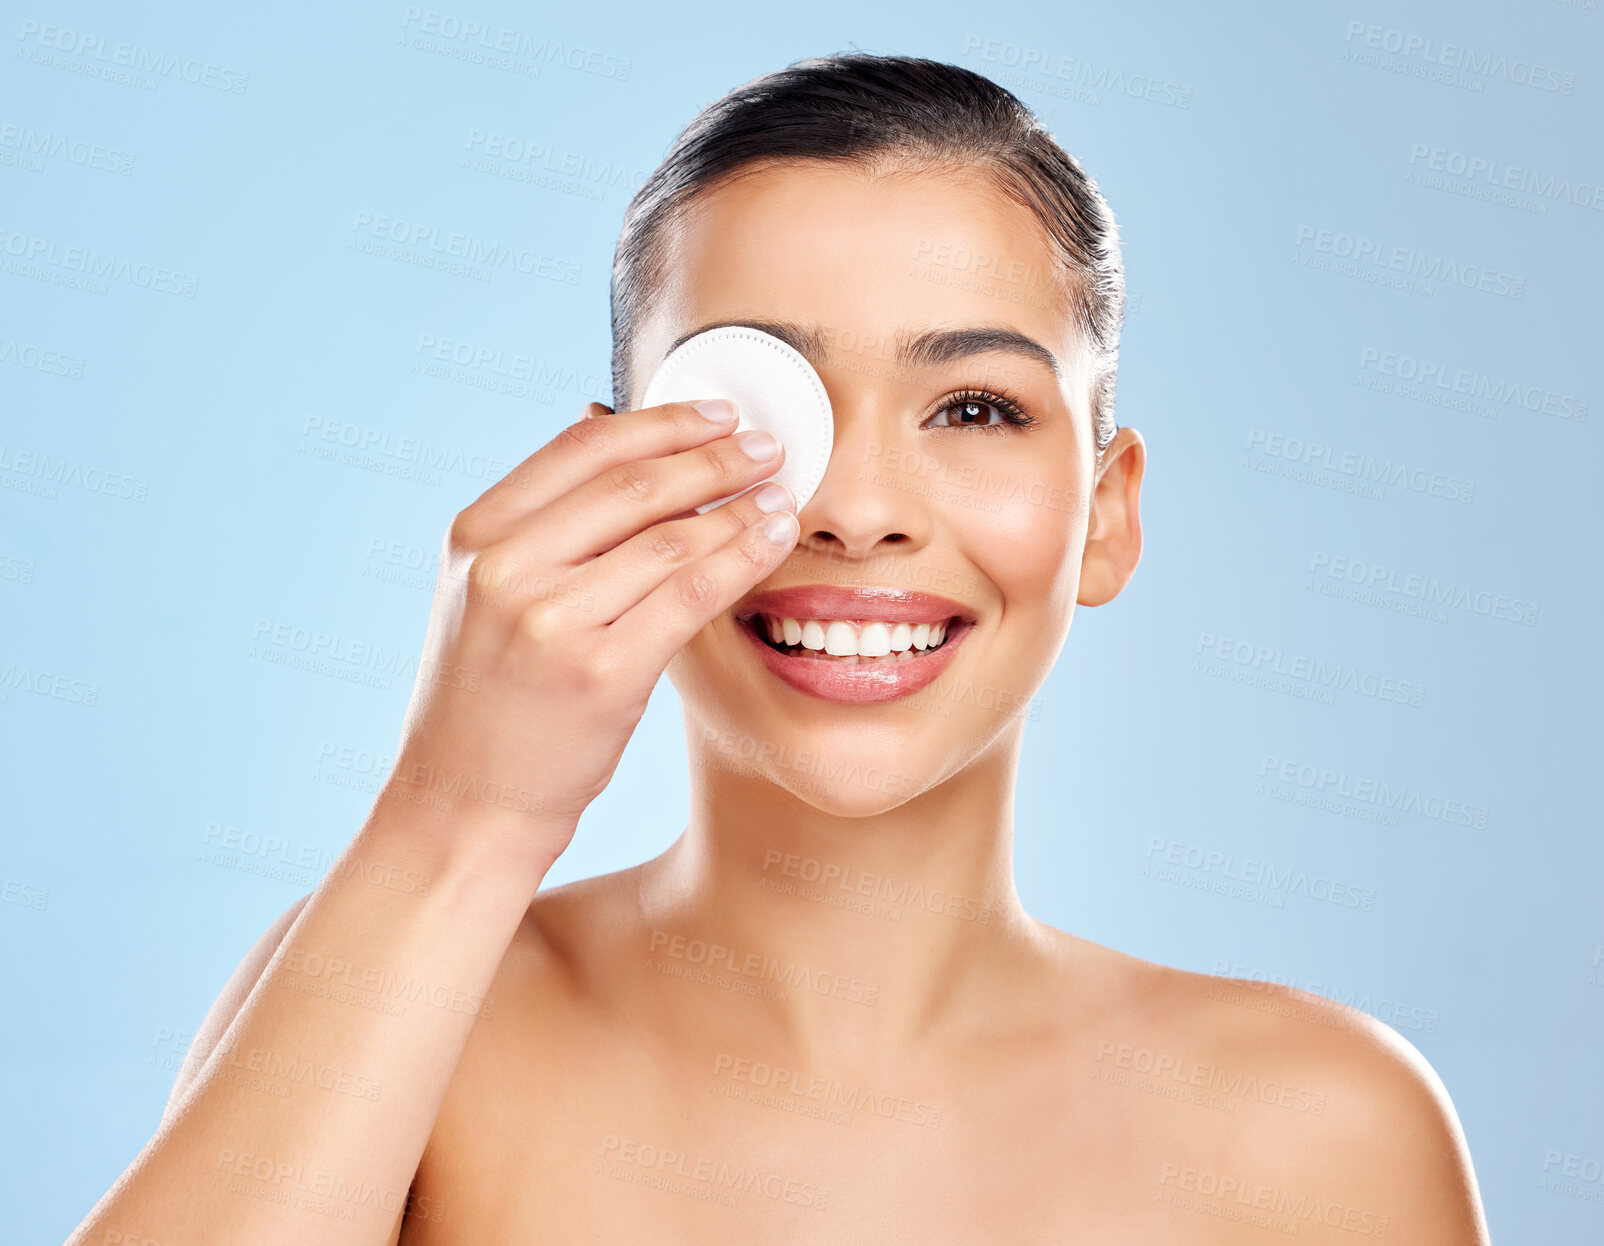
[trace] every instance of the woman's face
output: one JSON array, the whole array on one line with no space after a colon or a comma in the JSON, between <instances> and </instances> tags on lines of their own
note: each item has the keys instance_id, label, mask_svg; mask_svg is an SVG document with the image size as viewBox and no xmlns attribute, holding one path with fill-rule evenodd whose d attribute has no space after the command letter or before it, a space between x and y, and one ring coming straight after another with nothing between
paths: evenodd
<instances>
[{"instance_id":1,"label":"woman's face","mask_svg":"<svg viewBox=\"0 0 1604 1246\"><path fill-rule=\"evenodd\" d=\"M749 768L822 810L849 816L883 812L947 779L996 747L1013 744L1067 633L1077 599L1096 605L1119 592L1141 550L1135 505L1144 451L1129 429L1107 451L1099 484L1089 404L1092 359L1079 338L1048 239L1029 211L963 173L924 171L872 176L858 167L811 162L753 170L696 198L671 236L671 269L633 343L634 400L676 340L719 323L800 327L792 337L826 384L835 419L833 453L823 483L800 513L801 537L783 566L686 644L667 669L692 720L693 761L723 769ZM759 593L808 586L935 594L942 602L913 602L933 620L960 611L972 622L949 626L945 666L924 687L841 699L775 673L774 664L839 660L764 654L741 614ZM932 332L950 335L906 357L898 348ZM830 618L887 618L867 602ZM1015 344L953 335L966 330L1000 330Z\"/></svg>"}]
</instances>

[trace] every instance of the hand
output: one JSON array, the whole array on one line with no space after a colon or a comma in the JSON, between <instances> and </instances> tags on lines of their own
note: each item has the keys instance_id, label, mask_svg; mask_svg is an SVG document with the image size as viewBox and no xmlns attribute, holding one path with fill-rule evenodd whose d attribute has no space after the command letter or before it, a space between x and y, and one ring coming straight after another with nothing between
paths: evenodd
<instances>
[{"instance_id":1,"label":"hand","mask_svg":"<svg viewBox=\"0 0 1604 1246\"><path fill-rule=\"evenodd\" d=\"M606 787L667 663L697 632L779 567L800 532L790 491L772 481L700 516L693 508L768 478L783 462L783 451L766 432L731 434L737 419L730 402L671 403L617 414L598 403L455 517L446 537L433 610L396 762L380 800L402 800L446 812L456 834L498 834L520 863L542 872L567 848L582 810ZM766 438L773 455L755 460L743 447L761 449ZM725 414L713 422L698 407Z\"/></svg>"}]
</instances>

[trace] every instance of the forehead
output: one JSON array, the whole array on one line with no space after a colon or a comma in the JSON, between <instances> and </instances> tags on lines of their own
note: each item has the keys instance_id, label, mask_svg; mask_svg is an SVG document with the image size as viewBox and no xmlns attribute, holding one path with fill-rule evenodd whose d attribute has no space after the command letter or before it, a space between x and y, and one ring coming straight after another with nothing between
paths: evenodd
<instances>
[{"instance_id":1,"label":"forehead","mask_svg":"<svg viewBox=\"0 0 1604 1246\"><path fill-rule=\"evenodd\" d=\"M694 197L665 233L667 263L664 278L635 342L640 368L648 373L682 338L717 320L787 322L816 330L795 345L819 367L852 366L867 351L901 365L941 363L941 352L928 350L932 332L988 330L1001 339L1037 343L1052 357L1037 364L1052 369L1062 382L1082 372L1081 342L1072 313L1071 291L1058 253L1035 214L986 180L960 169L882 169L809 160L798 164L752 166Z\"/></svg>"}]
</instances>

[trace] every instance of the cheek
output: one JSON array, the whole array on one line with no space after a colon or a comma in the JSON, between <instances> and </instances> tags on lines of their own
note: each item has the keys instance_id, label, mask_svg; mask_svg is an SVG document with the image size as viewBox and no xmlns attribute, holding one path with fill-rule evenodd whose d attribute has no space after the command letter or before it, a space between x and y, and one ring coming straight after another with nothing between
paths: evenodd
<instances>
[{"instance_id":1,"label":"cheek","mask_svg":"<svg viewBox=\"0 0 1604 1246\"><path fill-rule=\"evenodd\" d=\"M966 535L963 544L970 559L1000 590L1007 612L1038 615L1064 608L1076 597L1087 522L1064 496L1047 491L1048 485L1029 496L994 499L989 505L994 509L970 520L954 518Z\"/></svg>"}]
</instances>

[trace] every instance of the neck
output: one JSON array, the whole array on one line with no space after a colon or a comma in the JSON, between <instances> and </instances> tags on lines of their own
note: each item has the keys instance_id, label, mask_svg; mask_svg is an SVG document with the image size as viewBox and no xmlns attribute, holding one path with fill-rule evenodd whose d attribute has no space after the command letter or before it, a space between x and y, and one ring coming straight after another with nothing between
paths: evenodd
<instances>
[{"instance_id":1,"label":"neck","mask_svg":"<svg viewBox=\"0 0 1604 1246\"><path fill-rule=\"evenodd\" d=\"M830 780L793 769L784 772L802 796L721 756L687 720L692 777L689 826L675 844L643 869L641 897L658 955L676 956L690 968L711 970L738 988L727 993L730 1003L759 1010L792 1048L807 1056L893 1054L956 1022L986 1015L981 1004L1019 974L1021 948L1040 953L1040 928L1019 903L1012 872L1012 807L1019 732L1005 732L988 752L942 783L884 812L850 816L826 812L807 800ZM881 783L866 764L850 781Z\"/></svg>"}]
</instances>

